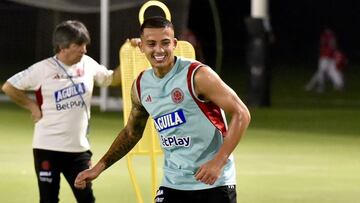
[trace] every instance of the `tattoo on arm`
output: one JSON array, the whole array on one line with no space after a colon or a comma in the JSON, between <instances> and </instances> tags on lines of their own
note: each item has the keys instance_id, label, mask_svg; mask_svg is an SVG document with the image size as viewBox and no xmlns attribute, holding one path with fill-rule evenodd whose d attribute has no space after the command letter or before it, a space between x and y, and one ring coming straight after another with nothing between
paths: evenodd
<instances>
[{"instance_id":1,"label":"tattoo on arm","mask_svg":"<svg viewBox=\"0 0 360 203\"><path fill-rule=\"evenodd\" d=\"M107 168L126 155L137 143L141 139L149 114L141 104L135 92L132 90L131 95L132 106L128 121L124 128L118 135L107 152L102 159L105 165L105 168Z\"/></svg>"}]
</instances>

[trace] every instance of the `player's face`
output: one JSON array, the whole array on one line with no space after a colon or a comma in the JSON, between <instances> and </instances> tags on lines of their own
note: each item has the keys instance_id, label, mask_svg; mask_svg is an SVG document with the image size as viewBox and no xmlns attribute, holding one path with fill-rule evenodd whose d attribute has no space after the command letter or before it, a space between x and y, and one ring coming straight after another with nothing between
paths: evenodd
<instances>
[{"instance_id":1,"label":"player's face","mask_svg":"<svg viewBox=\"0 0 360 203\"><path fill-rule=\"evenodd\" d=\"M86 50L87 45L85 43L80 45L73 43L67 48L62 48L59 54L63 57L61 57L63 63L64 63L67 65L71 65L75 64L79 62L83 56L83 55L87 53L87 48Z\"/></svg>"},{"instance_id":2,"label":"player's face","mask_svg":"<svg viewBox=\"0 0 360 203\"><path fill-rule=\"evenodd\" d=\"M174 64L174 50L178 41L174 37L174 29L167 27L165 28L145 28L141 37L140 49L145 55L148 60L151 64L153 68L158 69L170 69Z\"/></svg>"}]
</instances>

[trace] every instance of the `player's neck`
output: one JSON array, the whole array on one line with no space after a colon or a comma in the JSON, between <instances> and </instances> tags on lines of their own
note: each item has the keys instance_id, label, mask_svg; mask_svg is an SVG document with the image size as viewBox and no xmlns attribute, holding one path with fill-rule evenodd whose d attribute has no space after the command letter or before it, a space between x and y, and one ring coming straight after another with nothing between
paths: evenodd
<instances>
[{"instance_id":1,"label":"player's neck","mask_svg":"<svg viewBox=\"0 0 360 203\"><path fill-rule=\"evenodd\" d=\"M73 65L73 63L68 60L67 59L65 56L60 53L56 54L56 59L58 60L65 65L69 67Z\"/></svg>"},{"instance_id":2,"label":"player's neck","mask_svg":"<svg viewBox=\"0 0 360 203\"><path fill-rule=\"evenodd\" d=\"M174 67L176 61L176 57L174 57L174 61L173 59L168 65L153 67L155 75L159 78L162 78L166 76L166 74L168 74Z\"/></svg>"}]
</instances>

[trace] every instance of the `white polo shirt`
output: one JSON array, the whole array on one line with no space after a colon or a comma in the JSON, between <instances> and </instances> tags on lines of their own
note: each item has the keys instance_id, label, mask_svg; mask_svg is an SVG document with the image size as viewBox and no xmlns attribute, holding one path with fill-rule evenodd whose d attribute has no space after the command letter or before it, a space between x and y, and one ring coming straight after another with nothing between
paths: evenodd
<instances>
[{"instance_id":1,"label":"white polo shirt","mask_svg":"<svg viewBox=\"0 0 360 203\"><path fill-rule=\"evenodd\" d=\"M90 104L94 85L94 81L100 86L106 86L111 83L113 71L99 64L89 56L84 55L80 62L69 67L59 61L55 57L51 57L34 64L28 68L12 76L8 81L15 87L21 90L35 90L37 101L41 108L42 113L42 117L35 125L33 141L33 148L67 152L82 152L90 149L90 145L87 136L88 119L90 118ZM73 81L69 80L69 75Z\"/></svg>"}]
</instances>

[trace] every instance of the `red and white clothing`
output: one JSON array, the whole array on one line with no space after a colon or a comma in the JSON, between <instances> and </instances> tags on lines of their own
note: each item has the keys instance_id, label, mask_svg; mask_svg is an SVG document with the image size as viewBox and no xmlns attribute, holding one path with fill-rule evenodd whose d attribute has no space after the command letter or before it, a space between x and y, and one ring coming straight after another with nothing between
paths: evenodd
<instances>
[{"instance_id":1,"label":"red and white clothing","mask_svg":"<svg viewBox=\"0 0 360 203\"><path fill-rule=\"evenodd\" d=\"M95 82L100 86L106 86L111 83L113 71L99 64L89 56L84 55L80 62L69 67L57 60L55 56L43 60L16 74L7 81L19 90L32 90L36 91L36 98L42 112L42 117L35 125L33 141L33 148L65 152L83 152L89 150L90 146L87 137L88 120L90 117L90 103L92 95L94 83ZM69 78L73 79L73 83Z\"/></svg>"},{"instance_id":2,"label":"red and white clothing","mask_svg":"<svg viewBox=\"0 0 360 203\"><path fill-rule=\"evenodd\" d=\"M336 48L336 39L334 33L330 30L325 30L320 37L320 57L323 57L334 58L334 56Z\"/></svg>"},{"instance_id":3,"label":"red and white clothing","mask_svg":"<svg viewBox=\"0 0 360 203\"><path fill-rule=\"evenodd\" d=\"M343 77L341 72L337 69L336 65L336 40L335 36L331 30L327 29L321 34L320 40L320 50L318 66L318 70L314 74L311 79L306 86L306 90L311 90L315 88L319 92L324 91L325 87L325 79L327 78L332 82L334 90L342 90L344 85Z\"/></svg>"},{"instance_id":4,"label":"red and white clothing","mask_svg":"<svg viewBox=\"0 0 360 203\"><path fill-rule=\"evenodd\" d=\"M343 52L339 50L336 50L335 53L336 68L340 71L344 71L345 68L348 62L347 58Z\"/></svg>"}]
</instances>

